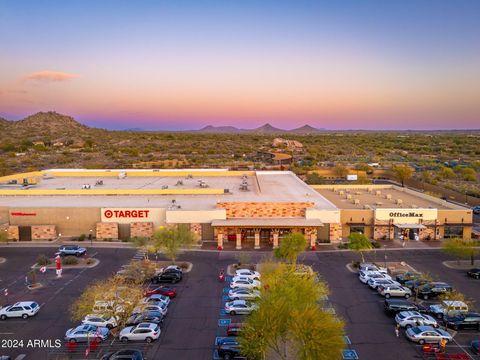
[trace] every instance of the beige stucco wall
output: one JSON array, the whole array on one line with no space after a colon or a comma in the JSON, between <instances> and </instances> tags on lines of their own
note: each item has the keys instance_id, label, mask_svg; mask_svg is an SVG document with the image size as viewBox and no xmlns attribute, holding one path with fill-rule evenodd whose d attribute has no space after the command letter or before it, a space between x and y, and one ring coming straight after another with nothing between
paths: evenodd
<instances>
[{"instance_id":1,"label":"beige stucco wall","mask_svg":"<svg viewBox=\"0 0 480 360\"><path fill-rule=\"evenodd\" d=\"M341 214L340 210L321 210L313 208L307 208L305 212L305 218L308 219L318 219L322 221L324 223L339 223L341 220Z\"/></svg>"},{"instance_id":2,"label":"beige stucco wall","mask_svg":"<svg viewBox=\"0 0 480 360\"><path fill-rule=\"evenodd\" d=\"M10 208L9 223L12 225L36 225L55 224L57 234L62 234L62 236L78 236L82 234L88 235L91 229L94 235L96 223L100 221L100 208ZM12 213L21 213L36 214L33 216L12 216Z\"/></svg>"},{"instance_id":3,"label":"beige stucco wall","mask_svg":"<svg viewBox=\"0 0 480 360\"><path fill-rule=\"evenodd\" d=\"M178 223L211 223L212 220L226 220L226 209L214 209L216 210L196 211L170 210L166 210L166 222L175 224Z\"/></svg>"}]
</instances>

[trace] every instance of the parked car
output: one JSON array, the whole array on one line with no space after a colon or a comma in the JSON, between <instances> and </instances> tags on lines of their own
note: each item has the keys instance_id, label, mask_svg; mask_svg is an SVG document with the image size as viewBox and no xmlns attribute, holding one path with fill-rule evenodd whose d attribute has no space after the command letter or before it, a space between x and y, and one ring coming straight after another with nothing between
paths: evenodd
<instances>
[{"instance_id":1,"label":"parked car","mask_svg":"<svg viewBox=\"0 0 480 360\"><path fill-rule=\"evenodd\" d=\"M227 330L227 335L230 336L238 336L238 335L241 331L244 325L244 323L232 323L228 325Z\"/></svg>"},{"instance_id":2,"label":"parked car","mask_svg":"<svg viewBox=\"0 0 480 360\"><path fill-rule=\"evenodd\" d=\"M431 282L417 288L416 293L417 291L418 297L425 299L423 300L428 300L429 298L433 298L445 293L453 290L451 286L445 283L441 282Z\"/></svg>"},{"instance_id":3,"label":"parked car","mask_svg":"<svg viewBox=\"0 0 480 360\"><path fill-rule=\"evenodd\" d=\"M467 329L480 330L480 313L466 313L464 314L460 314L453 316L445 316L444 321L447 327L453 328L454 330Z\"/></svg>"},{"instance_id":4,"label":"parked car","mask_svg":"<svg viewBox=\"0 0 480 360\"><path fill-rule=\"evenodd\" d=\"M127 319L126 324L128 326L139 325L137 324L144 323L150 323L159 324L163 322L164 315L161 312L157 311L147 311L142 313L136 314L134 314Z\"/></svg>"},{"instance_id":5,"label":"parked car","mask_svg":"<svg viewBox=\"0 0 480 360\"><path fill-rule=\"evenodd\" d=\"M473 213L476 214L480 214L480 205L478 206L476 206L472 208Z\"/></svg>"},{"instance_id":6,"label":"parked car","mask_svg":"<svg viewBox=\"0 0 480 360\"><path fill-rule=\"evenodd\" d=\"M142 307L141 307L134 309L133 313L139 313L149 311L156 311L160 312L163 316L166 316L168 310L168 306L164 303L160 302L154 302L143 305Z\"/></svg>"},{"instance_id":7,"label":"parked car","mask_svg":"<svg viewBox=\"0 0 480 360\"><path fill-rule=\"evenodd\" d=\"M398 274L396 277L396 281L400 283L400 284L404 284L407 281L419 279L423 276L422 275L418 273L410 272L406 272L402 274Z\"/></svg>"},{"instance_id":8,"label":"parked car","mask_svg":"<svg viewBox=\"0 0 480 360\"><path fill-rule=\"evenodd\" d=\"M101 359L102 360L146 360L146 359L141 351L136 349L122 349L124 350L119 350L115 352L109 352L104 355Z\"/></svg>"},{"instance_id":9,"label":"parked car","mask_svg":"<svg viewBox=\"0 0 480 360\"><path fill-rule=\"evenodd\" d=\"M470 269L467 273L467 275L471 277L476 279L480 279L480 268L472 268L474 269Z\"/></svg>"},{"instance_id":10,"label":"parked car","mask_svg":"<svg viewBox=\"0 0 480 360\"><path fill-rule=\"evenodd\" d=\"M384 286L378 286L377 291L378 291L380 295L384 296L385 298L396 297L404 297L408 299L411 295L411 290L405 287L396 285L388 285Z\"/></svg>"},{"instance_id":11,"label":"parked car","mask_svg":"<svg viewBox=\"0 0 480 360\"><path fill-rule=\"evenodd\" d=\"M71 342L82 342L95 341L99 342L107 339L109 334L109 329L105 327L100 327L93 325L87 324L83 324L73 328L68 329L65 335L65 340Z\"/></svg>"},{"instance_id":12,"label":"parked car","mask_svg":"<svg viewBox=\"0 0 480 360\"><path fill-rule=\"evenodd\" d=\"M80 247L77 245L61 245L55 255L66 256L70 255L71 256L78 256L85 255L87 250L85 249L87 248Z\"/></svg>"},{"instance_id":13,"label":"parked car","mask_svg":"<svg viewBox=\"0 0 480 360\"><path fill-rule=\"evenodd\" d=\"M230 302L226 302L225 307L225 312L231 315L242 314L249 314L257 308L256 304L249 302L245 300L235 300Z\"/></svg>"},{"instance_id":14,"label":"parked car","mask_svg":"<svg viewBox=\"0 0 480 360\"><path fill-rule=\"evenodd\" d=\"M413 311L403 311L396 314L395 320L400 326L408 328L416 326L432 326L436 328L439 326L436 320L432 316L424 314L420 314L419 312Z\"/></svg>"},{"instance_id":15,"label":"parked car","mask_svg":"<svg viewBox=\"0 0 480 360\"><path fill-rule=\"evenodd\" d=\"M82 324L90 325L94 325L98 327L105 327L109 329L111 329L117 326L118 318L114 316L107 315L89 314L91 315L86 315L84 319L82 320Z\"/></svg>"},{"instance_id":16,"label":"parked car","mask_svg":"<svg viewBox=\"0 0 480 360\"><path fill-rule=\"evenodd\" d=\"M385 299L384 305L384 309L386 313L392 315L402 311L416 311L422 313L426 313L429 309L422 305L413 303L403 299Z\"/></svg>"},{"instance_id":17,"label":"parked car","mask_svg":"<svg viewBox=\"0 0 480 360\"><path fill-rule=\"evenodd\" d=\"M171 271L174 271L179 272L183 274L183 271L181 267L177 265L169 265L169 266L162 268L159 269L158 272L159 273Z\"/></svg>"},{"instance_id":18,"label":"parked car","mask_svg":"<svg viewBox=\"0 0 480 360\"><path fill-rule=\"evenodd\" d=\"M154 275L151 280L154 283L164 283L166 282L174 284L181 281L182 279L182 273L177 271L168 271Z\"/></svg>"},{"instance_id":19,"label":"parked car","mask_svg":"<svg viewBox=\"0 0 480 360\"><path fill-rule=\"evenodd\" d=\"M236 276L247 277L253 280L259 280L260 278L260 274L259 272L247 269L238 269L240 270L236 270Z\"/></svg>"},{"instance_id":20,"label":"parked car","mask_svg":"<svg viewBox=\"0 0 480 360\"><path fill-rule=\"evenodd\" d=\"M480 340L473 340L471 343L471 347L472 351L476 354L480 354Z\"/></svg>"},{"instance_id":21,"label":"parked car","mask_svg":"<svg viewBox=\"0 0 480 360\"><path fill-rule=\"evenodd\" d=\"M231 282L229 286L233 289L237 288L258 289L260 288L261 284L259 281L250 279L245 277L234 277Z\"/></svg>"},{"instance_id":22,"label":"parked car","mask_svg":"<svg viewBox=\"0 0 480 360\"><path fill-rule=\"evenodd\" d=\"M227 337L229 338L224 338L220 340L217 344L217 352L219 356L225 360L230 360L236 358L240 355L240 346L238 341L236 337Z\"/></svg>"},{"instance_id":23,"label":"parked car","mask_svg":"<svg viewBox=\"0 0 480 360\"><path fill-rule=\"evenodd\" d=\"M441 320L445 316L453 316L461 314L465 314L468 313L468 305L461 301L444 300L440 304L436 304L430 305L429 309L432 314Z\"/></svg>"},{"instance_id":24,"label":"parked car","mask_svg":"<svg viewBox=\"0 0 480 360\"><path fill-rule=\"evenodd\" d=\"M407 329L405 333L407 338L412 341L420 344L431 343L439 343L443 338L447 343L452 341L452 336L446 331L442 329L438 328L437 329L430 326L417 326L419 327L414 327Z\"/></svg>"},{"instance_id":25,"label":"parked car","mask_svg":"<svg viewBox=\"0 0 480 360\"><path fill-rule=\"evenodd\" d=\"M160 287L152 289L146 291L144 295L148 297L156 294L163 295L170 297L171 299L175 297L176 297L176 290L177 289L163 286L161 287Z\"/></svg>"},{"instance_id":26,"label":"parked car","mask_svg":"<svg viewBox=\"0 0 480 360\"><path fill-rule=\"evenodd\" d=\"M170 297L166 295L156 294L143 298L140 303L142 304L146 304L158 302L162 302L166 304L167 305L169 305L171 301Z\"/></svg>"},{"instance_id":27,"label":"parked car","mask_svg":"<svg viewBox=\"0 0 480 360\"><path fill-rule=\"evenodd\" d=\"M388 273L388 271L385 267L381 267L376 265L372 263L360 263L359 267L359 271L374 271L384 273Z\"/></svg>"},{"instance_id":28,"label":"parked car","mask_svg":"<svg viewBox=\"0 0 480 360\"><path fill-rule=\"evenodd\" d=\"M399 283L393 280L389 279L378 279L370 278L367 283L369 287L376 290L378 287L379 286L388 286L390 285L401 286Z\"/></svg>"},{"instance_id":29,"label":"parked car","mask_svg":"<svg viewBox=\"0 0 480 360\"><path fill-rule=\"evenodd\" d=\"M429 281L425 279L421 278L416 279L407 281L402 285L412 290L416 290L417 288L422 286L428 283Z\"/></svg>"},{"instance_id":30,"label":"parked car","mask_svg":"<svg viewBox=\"0 0 480 360\"><path fill-rule=\"evenodd\" d=\"M359 279L362 283L366 284L371 278L380 279L391 279L391 277L387 274L381 273L377 271L360 271L359 274Z\"/></svg>"},{"instance_id":31,"label":"parked car","mask_svg":"<svg viewBox=\"0 0 480 360\"><path fill-rule=\"evenodd\" d=\"M250 289L244 288L237 288L233 289L230 289L228 295L231 300L254 300L260 297L260 292L257 290Z\"/></svg>"},{"instance_id":32,"label":"parked car","mask_svg":"<svg viewBox=\"0 0 480 360\"><path fill-rule=\"evenodd\" d=\"M22 301L16 303L12 305L6 305L0 309L0 319L5 320L8 318L20 317L26 319L33 316L37 314L41 307L36 302L32 301Z\"/></svg>"},{"instance_id":33,"label":"parked car","mask_svg":"<svg viewBox=\"0 0 480 360\"><path fill-rule=\"evenodd\" d=\"M125 327L119 334L119 338L122 342L133 341L145 341L149 343L159 338L161 332L160 328L158 324L150 323L141 323L137 325Z\"/></svg>"}]
</instances>

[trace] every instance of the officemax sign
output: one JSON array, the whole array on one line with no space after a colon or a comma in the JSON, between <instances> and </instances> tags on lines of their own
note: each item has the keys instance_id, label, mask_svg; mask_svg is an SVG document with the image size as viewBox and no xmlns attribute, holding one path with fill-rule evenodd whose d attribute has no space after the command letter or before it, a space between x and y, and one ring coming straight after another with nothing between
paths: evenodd
<instances>
[{"instance_id":1,"label":"officemax sign","mask_svg":"<svg viewBox=\"0 0 480 360\"><path fill-rule=\"evenodd\" d=\"M394 223L418 223L419 220L436 220L438 215L437 209L424 208L420 209L375 209L375 219L380 220L393 220Z\"/></svg>"},{"instance_id":2,"label":"officemax sign","mask_svg":"<svg viewBox=\"0 0 480 360\"><path fill-rule=\"evenodd\" d=\"M165 209L149 208L101 208L101 221L104 222L130 223L133 222L152 222L157 223L162 222L162 219L166 216L164 215Z\"/></svg>"}]
</instances>

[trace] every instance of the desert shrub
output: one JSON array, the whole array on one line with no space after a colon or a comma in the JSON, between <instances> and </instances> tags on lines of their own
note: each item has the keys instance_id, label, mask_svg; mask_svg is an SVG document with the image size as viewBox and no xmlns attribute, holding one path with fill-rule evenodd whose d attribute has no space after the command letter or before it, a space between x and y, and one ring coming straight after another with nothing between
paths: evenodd
<instances>
[{"instance_id":1,"label":"desert shrub","mask_svg":"<svg viewBox=\"0 0 480 360\"><path fill-rule=\"evenodd\" d=\"M45 266L50 264L52 263L51 259L49 259L46 255L42 254L40 254L37 258L37 264L41 266Z\"/></svg>"},{"instance_id":2,"label":"desert shrub","mask_svg":"<svg viewBox=\"0 0 480 360\"><path fill-rule=\"evenodd\" d=\"M78 239L78 241L84 241L86 237L86 235L85 234L81 234Z\"/></svg>"},{"instance_id":3,"label":"desert shrub","mask_svg":"<svg viewBox=\"0 0 480 360\"><path fill-rule=\"evenodd\" d=\"M78 258L74 256L67 256L61 259L63 260L61 261L63 265L77 265L79 262Z\"/></svg>"},{"instance_id":4,"label":"desert shrub","mask_svg":"<svg viewBox=\"0 0 480 360\"><path fill-rule=\"evenodd\" d=\"M86 264L89 265L90 265L94 263L94 259L90 258L89 257L86 261Z\"/></svg>"},{"instance_id":5,"label":"desert shrub","mask_svg":"<svg viewBox=\"0 0 480 360\"><path fill-rule=\"evenodd\" d=\"M180 264L180 267L183 269L187 269L189 266L190 265L186 262L184 262Z\"/></svg>"}]
</instances>

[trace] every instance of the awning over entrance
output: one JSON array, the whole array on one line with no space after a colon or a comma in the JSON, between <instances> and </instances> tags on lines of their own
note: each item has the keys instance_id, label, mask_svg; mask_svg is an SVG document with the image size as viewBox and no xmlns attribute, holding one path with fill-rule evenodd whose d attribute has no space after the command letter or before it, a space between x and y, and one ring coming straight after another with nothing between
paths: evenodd
<instances>
[{"instance_id":1,"label":"awning over entrance","mask_svg":"<svg viewBox=\"0 0 480 360\"><path fill-rule=\"evenodd\" d=\"M212 226L233 227L279 227L283 228L294 227L319 227L324 225L320 220L316 219L294 218L234 218L236 219L218 220L212 220Z\"/></svg>"},{"instance_id":2,"label":"awning over entrance","mask_svg":"<svg viewBox=\"0 0 480 360\"><path fill-rule=\"evenodd\" d=\"M426 226L422 224L394 224L395 227L402 229L426 229Z\"/></svg>"}]
</instances>

